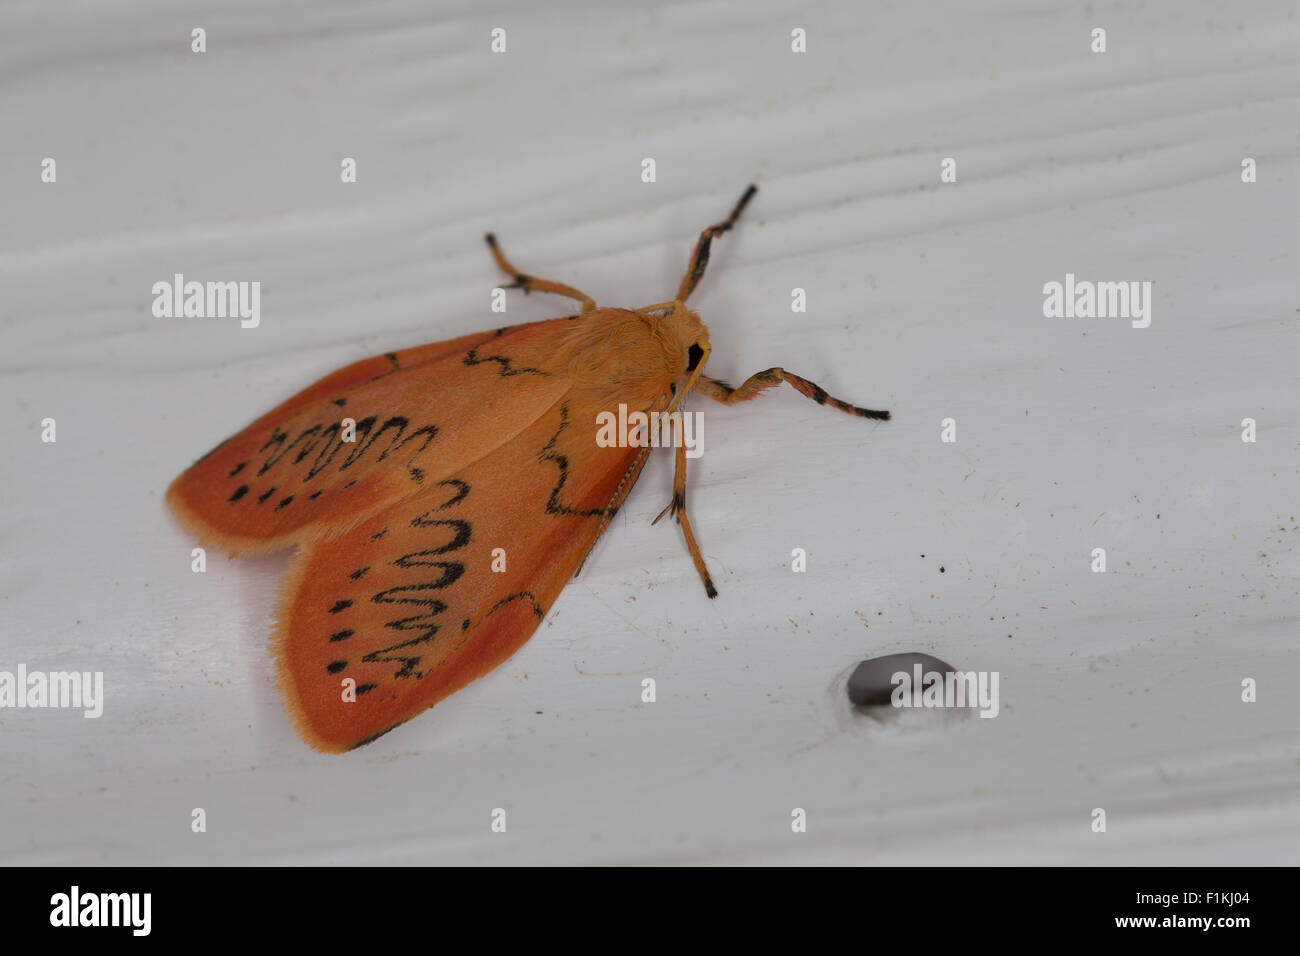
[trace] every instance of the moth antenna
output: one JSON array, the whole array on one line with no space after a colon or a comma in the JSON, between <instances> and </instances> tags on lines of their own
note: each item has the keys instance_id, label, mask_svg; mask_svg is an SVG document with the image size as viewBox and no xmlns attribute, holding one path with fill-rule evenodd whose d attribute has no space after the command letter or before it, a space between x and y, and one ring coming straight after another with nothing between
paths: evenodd
<instances>
[{"instance_id":1,"label":"moth antenna","mask_svg":"<svg viewBox=\"0 0 1300 956\"><path fill-rule=\"evenodd\" d=\"M756 185L750 184L726 219L707 228L702 232L694 248L686 274L681 283L676 299L684 303L692 293L703 276L708 263L712 240L731 229L752 197L757 191Z\"/></svg>"}]
</instances>

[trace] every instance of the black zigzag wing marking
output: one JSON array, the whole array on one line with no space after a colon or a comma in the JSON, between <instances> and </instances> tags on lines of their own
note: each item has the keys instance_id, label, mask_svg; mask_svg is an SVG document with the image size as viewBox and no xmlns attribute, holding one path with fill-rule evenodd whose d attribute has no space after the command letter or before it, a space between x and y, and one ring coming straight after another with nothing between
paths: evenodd
<instances>
[{"instance_id":1,"label":"black zigzag wing marking","mask_svg":"<svg viewBox=\"0 0 1300 956\"><path fill-rule=\"evenodd\" d=\"M451 478L438 482L438 486L445 486L455 488L457 492L435 510L441 511L456 506L465 500L471 491L471 486L464 480L457 478Z\"/></svg>"},{"instance_id":2,"label":"black zigzag wing marking","mask_svg":"<svg viewBox=\"0 0 1300 956\"><path fill-rule=\"evenodd\" d=\"M613 511L608 507L585 509L575 509L565 504L560 500L560 496L569 478L570 470L570 463L567 456L556 450L560 436L570 426L570 416L568 403L564 402L560 404L560 423L556 431L539 453L538 461L549 461L555 464L559 471L556 483L548 497L545 510L547 514L554 516L562 515L584 517L600 516L605 517L613 517Z\"/></svg>"},{"instance_id":3,"label":"black zigzag wing marking","mask_svg":"<svg viewBox=\"0 0 1300 956\"><path fill-rule=\"evenodd\" d=\"M532 367L515 367L512 360L508 357L499 355L485 356L479 357L477 348L470 350L465 356L462 363L468 366L474 366L491 362L500 363L499 376L506 377L523 374L534 374L544 376L550 376L549 372Z\"/></svg>"},{"instance_id":4,"label":"black zigzag wing marking","mask_svg":"<svg viewBox=\"0 0 1300 956\"><path fill-rule=\"evenodd\" d=\"M276 427L258 453L269 453L255 474L259 477L276 466L297 448L291 464L300 464L315 451L317 455L301 480L306 483L332 466L339 454L353 444L335 470L340 473L360 463L378 448L378 453L372 461L376 464L415 443L405 467L418 481L423 479L423 473L410 464L427 449L438 433L437 425L427 424L409 431L410 421L402 416L388 417L377 429L378 416L371 415L355 422L356 442L343 442L341 422L333 422L326 428L318 424L307 427L290 441L288 432ZM381 441L387 435L387 445Z\"/></svg>"},{"instance_id":5,"label":"black zigzag wing marking","mask_svg":"<svg viewBox=\"0 0 1300 956\"><path fill-rule=\"evenodd\" d=\"M426 671L418 669L428 647L434 640L444 624L438 617L450 608L447 603L434 595L458 580L464 572L464 565L454 561L433 562L413 560L418 554L400 556L394 563L406 568L421 567L438 567L442 572L437 579L388 588L375 594L371 599L373 603L420 608L418 613L401 616L385 622L385 627L403 634L414 632L412 636L366 653L361 660L369 663L394 663L399 665L393 674L394 678L424 678Z\"/></svg>"},{"instance_id":6,"label":"black zigzag wing marking","mask_svg":"<svg viewBox=\"0 0 1300 956\"><path fill-rule=\"evenodd\" d=\"M394 678L423 678L425 672L417 670L423 659L423 651L415 653L416 648L423 648L434 640L442 625L435 619L449 608L442 600L428 596L428 592L435 591L441 586L441 582L426 582L417 584L397 586L377 593L371 600L378 604L412 605L423 609L420 613L388 621L385 627L402 632L415 631L414 636L366 653L361 659L368 663L394 663L400 665L393 673ZM454 579L460 575L443 575Z\"/></svg>"},{"instance_id":7,"label":"black zigzag wing marking","mask_svg":"<svg viewBox=\"0 0 1300 956\"><path fill-rule=\"evenodd\" d=\"M449 542L438 547L419 550L403 557L408 558L412 556L427 556L445 554L465 547L472 539L472 527L469 522L461 519L431 520L426 516L432 512L426 512L411 520L411 526L416 528L447 527L454 529L454 533ZM412 566L401 563L403 559L398 559L391 563L401 567Z\"/></svg>"},{"instance_id":8,"label":"black zigzag wing marking","mask_svg":"<svg viewBox=\"0 0 1300 956\"><path fill-rule=\"evenodd\" d=\"M521 591L504 597L494 604L485 617L489 616L513 601L527 599L531 605L531 609L539 621L545 616L545 610L540 605L531 591Z\"/></svg>"},{"instance_id":9,"label":"black zigzag wing marking","mask_svg":"<svg viewBox=\"0 0 1300 956\"><path fill-rule=\"evenodd\" d=\"M436 595L453 586L465 573L465 565L461 561L437 559L466 547L472 541L473 531L471 523L461 519L441 519L430 516L461 504L470 494L471 486L462 479L452 478L437 483L450 489L451 494L446 501L413 517L409 525L414 528L440 529L447 539L433 546L414 550L398 556L390 562L395 567L427 574L427 569L438 569L436 577L384 589L371 597L372 603L420 608L416 614L403 613L385 622L385 627L403 633L415 632L413 636L367 653L361 659L368 663L393 663L398 665L393 677L422 679L428 671L419 669L427 648L434 640L445 622L438 617L449 609L449 604ZM330 637L331 641L346 640L352 633L338 632ZM349 576L358 581L365 570Z\"/></svg>"}]
</instances>

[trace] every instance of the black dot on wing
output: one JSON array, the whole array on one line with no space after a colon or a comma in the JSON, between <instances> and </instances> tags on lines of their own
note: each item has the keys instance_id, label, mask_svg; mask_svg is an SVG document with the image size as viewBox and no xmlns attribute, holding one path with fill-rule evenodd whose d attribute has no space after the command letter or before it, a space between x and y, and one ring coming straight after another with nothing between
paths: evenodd
<instances>
[{"instance_id":1,"label":"black dot on wing","mask_svg":"<svg viewBox=\"0 0 1300 956\"><path fill-rule=\"evenodd\" d=\"M309 496L309 500L314 500L319 497L323 491L319 490Z\"/></svg>"},{"instance_id":2,"label":"black dot on wing","mask_svg":"<svg viewBox=\"0 0 1300 956\"><path fill-rule=\"evenodd\" d=\"M245 468L248 463L249 462L245 461L238 464L228 473L228 477L233 477Z\"/></svg>"},{"instance_id":3,"label":"black dot on wing","mask_svg":"<svg viewBox=\"0 0 1300 956\"><path fill-rule=\"evenodd\" d=\"M276 510L279 510L284 508L293 502L295 495L289 495L278 503Z\"/></svg>"},{"instance_id":4,"label":"black dot on wing","mask_svg":"<svg viewBox=\"0 0 1300 956\"><path fill-rule=\"evenodd\" d=\"M329 642L339 642L347 639L354 635L355 632L351 629L345 629L332 634L329 638Z\"/></svg>"},{"instance_id":5,"label":"black dot on wing","mask_svg":"<svg viewBox=\"0 0 1300 956\"><path fill-rule=\"evenodd\" d=\"M353 580L360 580L370 569L369 565L353 571L349 574L349 578Z\"/></svg>"},{"instance_id":6,"label":"black dot on wing","mask_svg":"<svg viewBox=\"0 0 1300 956\"><path fill-rule=\"evenodd\" d=\"M264 503L273 495L276 490L276 486L273 486L257 498L259 504Z\"/></svg>"},{"instance_id":7,"label":"black dot on wing","mask_svg":"<svg viewBox=\"0 0 1300 956\"><path fill-rule=\"evenodd\" d=\"M228 501L233 503L238 501L248 493L250 489L248 485L240 485L230 497Z\"/></svg>"},{"instance_id":8,"label":"black dot on wing","mask_svg":"<svg viewBox=\"0 0 1300 956\"><path fill-rule=\"evenodd\" d=\"M347 667L347 661L337 660L327 665L326 669L331 674L336 674L343 670Z\"/></svg>"},{"instance_id":9,"label":"black dot on wing","mask_svg":"<svg viewBox=\"0 0 1300 956\"><path fill-rule=\"evenodd\" d=\"M351 607L353 602L348 599L338 600L329 610L329 613L338 613Z\"/></svg>"}]
</instances>

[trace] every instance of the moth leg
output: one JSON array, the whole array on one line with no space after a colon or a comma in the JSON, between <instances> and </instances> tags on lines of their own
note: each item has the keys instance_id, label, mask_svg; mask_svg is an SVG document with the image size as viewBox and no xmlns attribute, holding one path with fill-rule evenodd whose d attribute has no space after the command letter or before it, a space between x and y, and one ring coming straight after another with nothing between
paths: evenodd
<instances>
[{"instance_id":1,"label":"moth leg","mask_svg":"<svg viewBox=\"0 0 1300 956\"><path fill-rule=\"evenodd\" d=\"M689 552L698 573L705 587L706 593L709 598L717 597L717 593L704 561L685 509L686 466L687 460L685 443L678 442L676 452L676 462L673 497L670 505L661 512L651 524L657 523L665 514L671 514L682 528Z\"/></svg>"},{"instance_id":2,"label":"moth leg","mask_svg":"<svg viewBox=\"0 0 1300 956\"><path fill-rule=\"evenodd\" d=\"M688 269L681 283L676 299L681 302L686 301L704 274L709 258L712 240L731 229L749 201L758 189L752 183L746 190L730 214L726 219L707 228L702 232L694 248Z\"/></svg>"},{"instance_id":3,"label":"moth leg","mask_svg":"<svg viewBox=\"0 0 1300 956\"><path fill-rule=\"evenodd\" d=\"M890 420L892 414L887 410L873 410L852 405L830 395L820 386L779 367L774 367L752 375L738 387L733 387L721 381L702 375L695 386L694 391L727 405L750 400L764 390L786 382L803 394L821 405L827 405L852 415L881 420Z\"/></svg>"},{"instance_id":4,"label":"moth leg","mask_svg":"<svg viewBox=\"0 0 1300 956\"><path fill-rule=\"evenodd\" d=\"M526 294L532 291L547 292L564 296L582 302L581 313L587 313L595 308L595 301L579 290L561 283L536 278L521 272L507 260L497 244L494 234L488 233L485 238L493 257L502 271L511 276L515 281L505 288L522 288Z\"/></svg>"}]
</instances>

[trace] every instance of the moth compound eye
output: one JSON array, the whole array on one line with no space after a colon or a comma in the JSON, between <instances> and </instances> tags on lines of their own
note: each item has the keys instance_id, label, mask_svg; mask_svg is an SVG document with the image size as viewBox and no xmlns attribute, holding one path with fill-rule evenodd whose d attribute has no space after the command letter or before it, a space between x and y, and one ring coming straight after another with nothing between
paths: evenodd
<instances>
[{"instance_id":1,"label":"moth compound eye","mask_svg":"<svg viewBox=\"0 0 1300 956\"><path fill-rule=\"evenodd\" d=\"M687 371L695 371L704 355L704 351L698 343L694 343L690 347L687 354L688 360Z\"/></svg>"}]
</instances>

